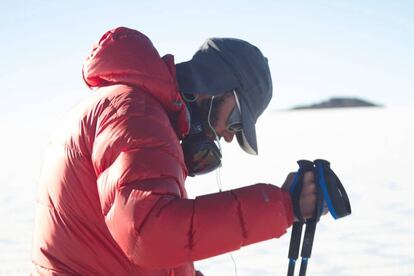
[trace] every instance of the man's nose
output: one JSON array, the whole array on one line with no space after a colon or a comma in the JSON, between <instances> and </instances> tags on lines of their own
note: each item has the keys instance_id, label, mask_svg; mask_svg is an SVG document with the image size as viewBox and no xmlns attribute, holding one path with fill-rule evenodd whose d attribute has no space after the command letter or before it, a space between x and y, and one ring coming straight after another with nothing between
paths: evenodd
<instances>
[{"instance_id":1,"label":"man's nose","mask_svg":"<svg viewBox=\"0 0 414 276\"><path fill-rule=\"evenodd\" d=\"M227 143L233 142L232 141L234 137L234 132L224 131L223 135L222 136Z\"/></svg>"}]
</instances>

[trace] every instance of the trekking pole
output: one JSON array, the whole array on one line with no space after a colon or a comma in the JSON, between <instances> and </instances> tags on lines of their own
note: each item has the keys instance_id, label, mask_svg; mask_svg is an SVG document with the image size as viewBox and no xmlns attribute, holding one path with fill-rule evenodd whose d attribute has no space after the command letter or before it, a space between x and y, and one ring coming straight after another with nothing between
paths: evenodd
<instances>
[{"instance_id":1,"label":"trekking pole","mask_svg":"<svg viewBox=\"0 0 414 276\"><path fill-rule=\"evenodd\" d=\"M307 268L309 257L310 259L313 245L317 221L316 217L311 219L306 222L306 226L304 238L302 246L301 258L302 257L300 269L299 274L299 276L305 276Z\"/></svg>"},{"instance_id":2,"label":"trekking pole","mask_svg":"<svg viewBox=\"0 0 414 276\"><path fill-rule=\"evenodd\" d=\"M302 245L301 257L302 257L300 270L299 272L299 276L305 276L306 274L308 262L311 256L316 229L317 223L318 223L323 212L324 205L324 201L323 194L319 185L316 185L316 201L315 212L311 219L306 220L306 226L304 238ZM318 183L318 179L317 168L313 169L315 176L315 180L316 184ZM312 164L316 166L315 162Z\"/></svg>"},{"instance_id":3,"label":"trekking pole","mask_svg":"<svg viewBox=\"0 0 414 276\"><path fill-rule=\"evenodd\" d=\"M298 160L299 169L295 176L292 186L290 188L290 192L292 196L293 207L296 218L299 220L293 224L291 237L288 256L289 257L288 276L293 276L294 274L295 264L298 257L304 220L300 211L299 200L303 185L304 176L305 172L313 170L314 166L312 162L307 160Z\"/></svg>"}]
</instances>

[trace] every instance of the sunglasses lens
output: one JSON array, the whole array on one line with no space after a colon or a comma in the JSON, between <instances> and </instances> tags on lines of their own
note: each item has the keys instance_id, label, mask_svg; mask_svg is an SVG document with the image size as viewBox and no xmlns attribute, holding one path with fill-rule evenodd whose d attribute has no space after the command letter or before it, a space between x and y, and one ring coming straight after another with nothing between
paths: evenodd
<instances>
[{"instance_id":1,"label":"sunglasses lens","mask_svg":"<svg viewBox=\"0 0 414 276\"><path fill-rule=\"evenodd\" d=\"M238 132L242 130L242 126L241 123L236 123L232 125L230 125L227 127L229 131L234 132Z\"/></svg>"},{"instance_id":2,"label":"sunglasses lens","mask_svg":"<svg viewBox=\"0 0 414 276\"><path fill-rule=\"evenodd\" d=\"M237 132L242 130L242 120L240 111L237 106L236 106L231 113L227 122L227 130L233 132Z\"/></svg>"}]
</instances>

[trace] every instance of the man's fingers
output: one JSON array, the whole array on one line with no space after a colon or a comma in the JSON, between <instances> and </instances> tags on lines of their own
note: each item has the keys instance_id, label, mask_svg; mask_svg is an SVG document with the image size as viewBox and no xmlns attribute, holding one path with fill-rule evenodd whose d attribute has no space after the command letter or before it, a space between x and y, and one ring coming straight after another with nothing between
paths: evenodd
<instances>
[{"instance_id":1,"label":"man's fingers","mask_svg":"<svg viewBox=\"0 0 414 276\"><path fill-rule=\"evenodd\" d=\"M302 195L304 195L312 193L316 193L316 187L314 173L311 171L304 173L304 180L302 190Z\"/></svg>"},{"instance_id":2,"label":"man's fingers","mask_svg":"<svg viewBox=\"0 0 414 276\"><path fill-rule=\"evenodd\" d=\"M314 193L316 194L316 184L314 183L306 183L308 184L304 184L302 188L302 195Z\"/></svg>"},{"instance_id":3,"label":"man's fingers","mask_svg":"<svg viewBox=\"0 0 414 276\"><path fill-rule=\"evenodd\" d=\"M315 194L311 194L309 195L301 198L299 203L302 214L304 218L308 218L312 217L315 211L316 205L316 196Z\"/></svg>"},{"instance_id":4,"label":"man's fingers","mask_svg":"<svg viewBox=\"0 0 414 276\"><path fill-rule=\"evenodd\" d=\"M313 209L316 205L316 194L308 194L300 199L300 204L309 209Z\"/></svg>"},{"instance_id":5,"label":"man's fingers","mask_svg":"<svg viewBox=\"0 0 414 276\"><path fill-rule=\"evenodd\" d=\"M315 176L313 171L308 171L310 172L305 172L303 180L303 184L299 203L300 207L303 217L307 219L312 217L315 213L317 198L317 185L315 182ZM326 215L329 211L329 210L327 205L325 201L323 210L321 215Z\"/></svg>"},{"instance_id":6,"label":"man's fingers","mask_svg":"<svg viewBox=\"0 0 414 276\"><path fill-rule=\"evenodd\" d=\"M313 171L307 171L309 172L305 172L304 175L304 183L308 183L315 182L315 178L314 173Z\"/></svg>"}]
</instances>

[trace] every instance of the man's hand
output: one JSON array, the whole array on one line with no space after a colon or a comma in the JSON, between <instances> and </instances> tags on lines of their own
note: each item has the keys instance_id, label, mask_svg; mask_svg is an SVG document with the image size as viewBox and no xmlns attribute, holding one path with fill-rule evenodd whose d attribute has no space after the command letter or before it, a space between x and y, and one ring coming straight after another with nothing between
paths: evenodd
<instances>
[{"instance_id":1,"label":"man's hand","mask_svg":"<svg viewBox=\"0 0 414 276\"><path fill-rule=\"evenodd\" d=\"M308 219L312 217L315 212L317 199L316 190L315 177L313 171L308 171L310 172L305 172L304 177L302 191L300 195L299 203L300 207L301 213L304 219ZM293 183L295 173L290 173L287 177L282 187L283 190L289 191L290 187ZM299 221L295 216L294 221Z\"/></svg>"}]
</instances>

